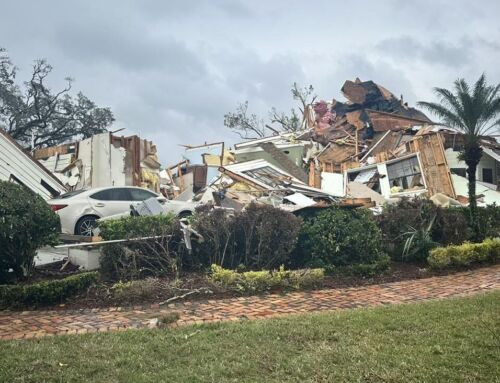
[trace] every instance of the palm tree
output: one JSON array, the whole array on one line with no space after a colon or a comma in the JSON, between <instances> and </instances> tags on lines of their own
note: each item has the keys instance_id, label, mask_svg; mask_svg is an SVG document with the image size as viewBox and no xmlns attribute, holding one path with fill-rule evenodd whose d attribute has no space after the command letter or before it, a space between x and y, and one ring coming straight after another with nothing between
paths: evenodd
<instances>
[{"instance_id":1,"label":"palm tree","mask_svg":"<svg viewBox=\"0 0 500 383\"><path fill-rule=\"evenodd\" d=\"M439 99L439 103L429 102L419 102L418 105L425 108L443 120L443 124L464 134L464 148L459 158L467 164L468 187L469 207L471 219L471 224L475 240L479 240L479 231L476 196L476 172L477 166L482 156L480 141L481 136L487 135L491 130L500 126L500 84L496 86L489 86L486 81L484 73L477 81L472 90L464 79L457 79L454 83L454 91L441 88L434 88L434 92Z\"/></svg>"}]
</instances>

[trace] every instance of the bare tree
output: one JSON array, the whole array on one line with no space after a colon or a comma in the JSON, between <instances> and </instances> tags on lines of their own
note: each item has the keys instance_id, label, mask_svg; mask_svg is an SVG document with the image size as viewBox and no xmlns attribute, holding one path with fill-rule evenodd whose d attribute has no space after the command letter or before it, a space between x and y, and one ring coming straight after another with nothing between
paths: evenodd
<instances>
[{"instance_id":1,"label":"bare tree","mask_svg":"<svg viewBox=\"0 0 500 383\"><path fill-rule=\"evenodd\" d=\"M298 84L294 82L291 91L293 99L299 102L298 108L299 112L292 108L289 115L279 111L273 107L268 115L270 124L266 124L263 119L254 114L248 114L248 100L238 106L235 112L227 113L224 117L224 125L244 139L253 139L265 137L269 134L275 135L281 132L294 132L302 129L304 123L303 119L305 107L314 102L317 96L313 94L314 90L312 85L302 88Z\"/></svg>"}]
</instances>

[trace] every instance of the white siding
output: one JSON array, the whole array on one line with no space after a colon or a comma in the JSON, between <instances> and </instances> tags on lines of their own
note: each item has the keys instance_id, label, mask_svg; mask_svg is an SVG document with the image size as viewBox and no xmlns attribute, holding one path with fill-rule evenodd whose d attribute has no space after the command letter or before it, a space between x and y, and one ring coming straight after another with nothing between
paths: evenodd
<instances>
[{"instance_id":1,"label":"white siding","mask_svg":"<svg viewBox=\"0 0 500 383\"><path fill-rule=\"evenodd\" d=\"M35 163L30 157L14 144L3 134L0 133L0 180L10 181L12 175L19 179L22 183L45 199L50 199L53 195L41 183L42 179L51 187L60 193L63 193L67 190L60 184L46 171Z\"/></svg>"}]
</instances>

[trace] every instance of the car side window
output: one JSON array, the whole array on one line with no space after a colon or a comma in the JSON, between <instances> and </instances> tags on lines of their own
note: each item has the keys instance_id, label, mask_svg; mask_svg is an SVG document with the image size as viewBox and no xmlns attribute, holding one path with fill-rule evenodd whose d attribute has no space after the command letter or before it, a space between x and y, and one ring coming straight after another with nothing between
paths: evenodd
<instances>
[{"instance_id":1,"label":"car side window","mask_svg":"<svg viewBox=\"0 0 500 383\"><path fill-rule=\"evenodd\" d=\"M95 193L91 195L90 194L90 198L97 200L108 201L113 200L112 196L111 189L107 189Z\"/></svg>"},{"instance_id":2,"label":"car side window","mask_svg":"<svg viewBox=\"0 0 500 383\"><path fill-rule=\"evenodd\" d=\"M114 201L131 201L132 199L128 188L115 188L114 189L110 189Z\"/></svg>"},{"instance_id":3,"label":"car side window","mask_svg":"<svg viewBox=\"0 0 500 383\"><path fill-rule=\"evenodd\" d=\"M153 197L157 197L157 195L147 190L137 189L129 189L129 191L131 195L131 199L134 201L143 201Z\"/></svg>"},{"instance_id":4,"label":"car side window","mask_svg":"<svg viewBox=\"0 0 500 383\"><path fill-rule=\"evenodd\" d=\"M100 191L91 195L90 198L103 201L131 201L131 197L128 188L111 188L113 189L108 189Z\"/></svg>"}]
</instances>

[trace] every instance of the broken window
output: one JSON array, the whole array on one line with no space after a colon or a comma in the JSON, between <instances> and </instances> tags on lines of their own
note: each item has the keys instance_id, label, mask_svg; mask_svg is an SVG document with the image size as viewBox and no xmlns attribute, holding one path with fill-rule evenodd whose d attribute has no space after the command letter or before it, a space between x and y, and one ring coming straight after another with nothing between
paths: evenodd
<instances>
[{"instance_id":1,"label":"broken window","mask_svg":"<svg viewBox=\"0 0 500 383\"><path fill-rule=\"evenodd\" d=\"M379 193L381 192L380 183L380 176L377 168L375 167L370 169L369 169L358 172L348 174L349 180L351 182L363 183L364 184L373 190Z\"/></svg>"},{"instance_id":2,"label":"broken window","mask_svg":"<svg viewBox=\"0 0 500 383\"><path fill-rule=\"evenodd\" d=\"M424 185L418 159L416 156L395 163L389 164L387 166L389 181L392 193L415 190L419 190L424 188Z\"/></svg>"},{"instance_id":3,"label":"broken window","mask_svg":"<svg viewBox=\"0 0 500 383\"><path fill-rule=\"evenodd\" d=\"M261 168L243 171L243 173L269 186L276 186L280 184L283 180L287 178L285 175L277 171L274 168L267 166Z\"/></svg>"}]
</instances>

